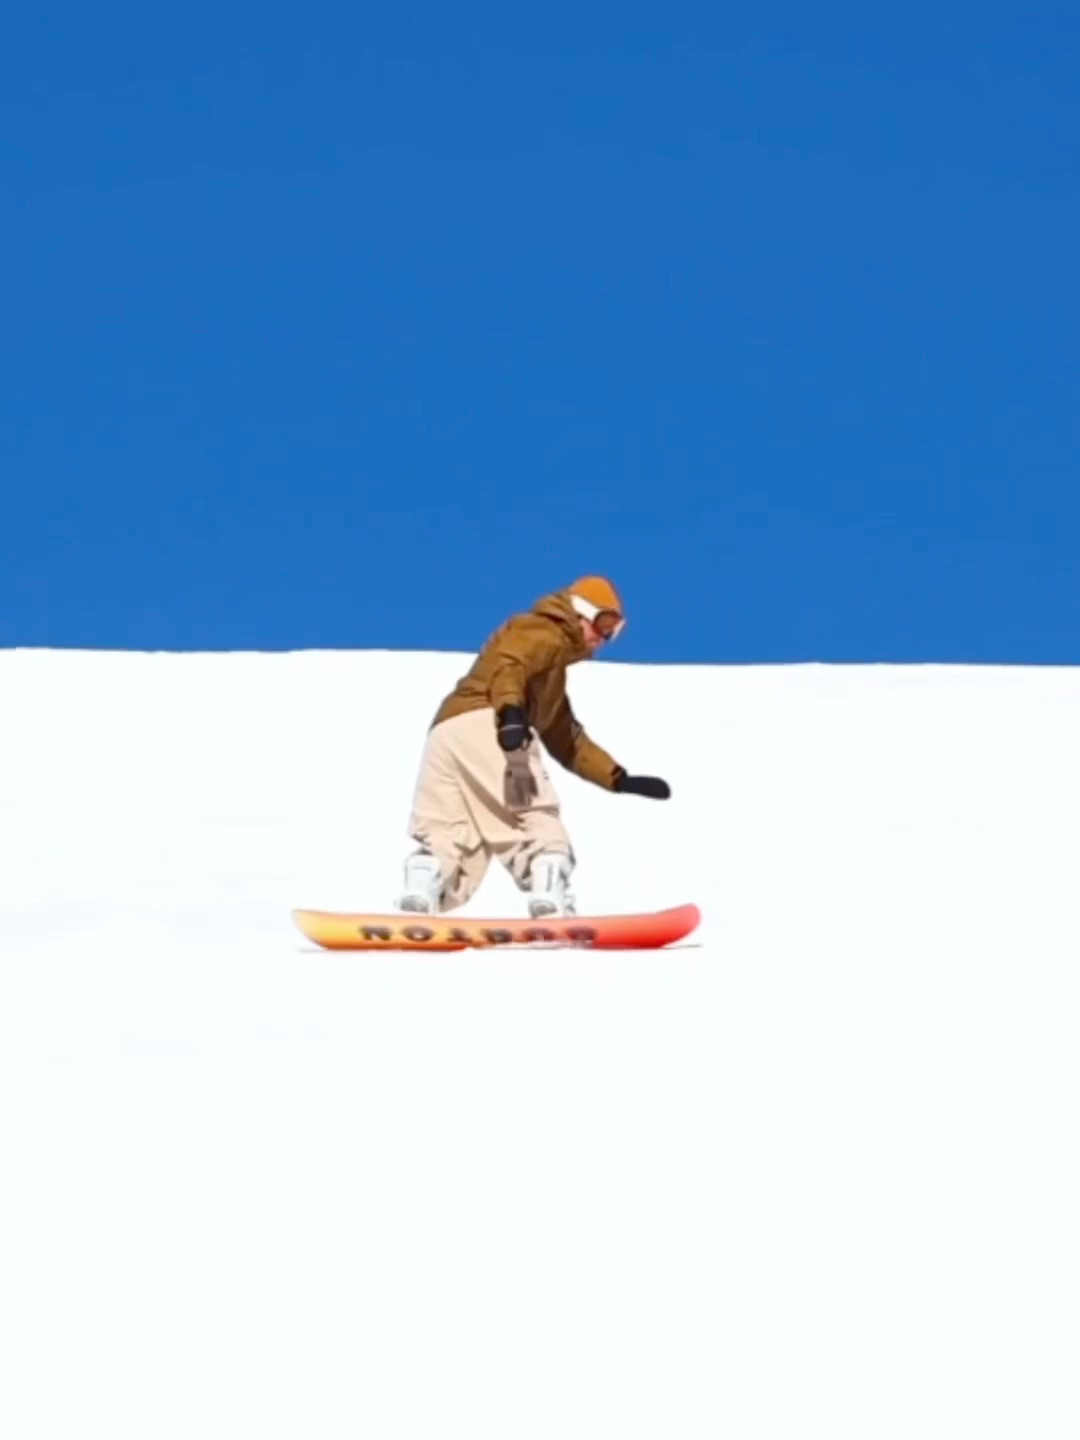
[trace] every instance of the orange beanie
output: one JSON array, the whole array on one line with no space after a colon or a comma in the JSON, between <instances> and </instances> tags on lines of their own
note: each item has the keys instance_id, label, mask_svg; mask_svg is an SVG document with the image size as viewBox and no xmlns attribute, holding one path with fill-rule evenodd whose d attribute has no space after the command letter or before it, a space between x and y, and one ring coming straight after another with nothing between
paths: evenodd
<instances>
[{"instance_id":1,"label":"orange beanie","mask_svg":"<svg viewBox=\"0 0 1080 1440\"><path fill-rule=\"evenodd\" d=\"M594 614L601 611L611 611L623 618L624 612L621 600L615 588L608 579L597 576L587 576L576 581L569 589L572 596L584 601Z\"/></svg>"}]
</instances>

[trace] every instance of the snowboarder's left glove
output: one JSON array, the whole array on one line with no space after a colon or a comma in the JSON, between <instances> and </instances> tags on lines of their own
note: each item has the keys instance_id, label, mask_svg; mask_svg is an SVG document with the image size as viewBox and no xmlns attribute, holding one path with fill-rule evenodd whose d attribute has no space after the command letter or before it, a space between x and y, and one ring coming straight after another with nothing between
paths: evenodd
<instances>
[{"instance_id":1,"label":"snowboarder's left glove","mask_svg":"<svg viewBox=\"0 0 1080 1440\"><path fill-rule=\"evenodd\" d=\"M630 793L654 799L667 800L672 792L667 782L660 778L648 776L632 776L620 769L616 774L613 787L617 793Z\"/></svg>"},{"instance_id":2,"label":"snowboarder's left glove","mask_svg":"<svg viewBox=\"0 0 1080 1440\"><path fill-rule=\"evenodd\" d=\"M528 744L530 727L526 710L518 706L505 706L498 712L498 721L497 736L499 744L504 751L515 751Z\"/></svg>"}]
</instances>

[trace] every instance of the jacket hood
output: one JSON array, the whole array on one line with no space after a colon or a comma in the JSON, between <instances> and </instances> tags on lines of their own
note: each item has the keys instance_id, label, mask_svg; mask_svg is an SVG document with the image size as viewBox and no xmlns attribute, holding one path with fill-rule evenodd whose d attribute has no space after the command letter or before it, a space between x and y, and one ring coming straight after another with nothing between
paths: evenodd
<instances>
[{"instance_id":1,"label":"jacket hood","mask_svg":"<svg viewBox=\"0 0 1080 1440\"><path fill-rule=\"evenodd\" d=\"M573 606L568 589L551 593L539 599L533 607L532 613L557 623L567 636L571 647L571 663L588 658L591 652L584 638L579 617Z\"/></svg>"}]
</instances>

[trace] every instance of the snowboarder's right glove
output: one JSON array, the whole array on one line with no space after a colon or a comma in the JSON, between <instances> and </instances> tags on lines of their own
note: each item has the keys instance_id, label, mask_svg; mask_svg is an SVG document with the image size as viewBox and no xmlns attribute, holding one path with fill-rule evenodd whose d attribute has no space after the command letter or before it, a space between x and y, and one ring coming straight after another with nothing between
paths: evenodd
<instances>
[{"instance_id":1,"label":"snowboarder's right glove","mask_svg":"<svg viewBox=\"0 0 1080 1440\"><path fill-rule=\"evenodd\" d=\"M669 784L661 778L646 776L632 776L620 769L616 774L614 782L615 792L635 794L654 799L668 799L671 793Z\"/></svg>"},{"instance_id":2,"label":"snowboarder's right glove","mask_svg":"<svg viewBox=\"0 0 1080 1440\"><path fill-rule=\"evenodd\" d=\"M504 751L510 752L520 749L528 743L530 730L527 713L523 707L515 706L505 706L499 711L497 733L498 743Z\"/></svg>"}]
</instances>

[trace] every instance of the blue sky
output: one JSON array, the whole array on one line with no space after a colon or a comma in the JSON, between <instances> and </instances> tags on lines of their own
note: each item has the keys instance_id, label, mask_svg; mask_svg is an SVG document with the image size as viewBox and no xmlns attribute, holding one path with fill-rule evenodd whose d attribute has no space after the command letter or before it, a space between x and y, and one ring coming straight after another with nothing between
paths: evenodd
<instances>
[{"instance_id":1,"label":"blue sky","mask_svg":"<svg viewBox=\"0 0 1080 1440\"><path fill-rule=\"evenodd\" d=\"M608 572L625 591L631 622L617 652L622 660L1079 662L1080 383L1080 15L1075 6L702 6L357 6L193 3L179 10L106 2L13 13L0 62L4 322L0 330L0 644L187 649L330 647L473 648L503 615L586 570Z\"/></svg>"}]
</instances>

